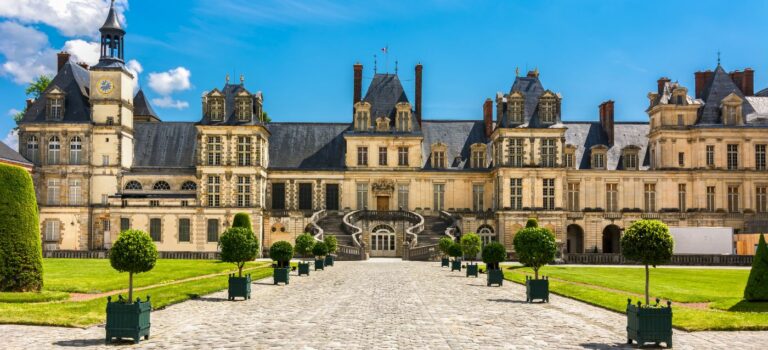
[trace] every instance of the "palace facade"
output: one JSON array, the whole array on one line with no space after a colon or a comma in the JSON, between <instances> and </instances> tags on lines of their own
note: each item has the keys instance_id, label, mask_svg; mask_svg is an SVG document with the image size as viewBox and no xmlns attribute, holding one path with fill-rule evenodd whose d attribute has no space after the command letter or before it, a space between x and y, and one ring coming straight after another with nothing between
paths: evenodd
<instances>
[{"instance_id":1,"label":"palace facade","mask_svg":"<svg viewBox=\"0 0 768 350\"><path fill-rule=\"evenodd\" d=\"M69 61L69 54L59 53L58 73L40 99L30 102L19 128L19 152L32 163L38 199L44 250L99 250L109 248L123 229L134 228L148 231L162 252L216 252L218 238L239 211L251 214L254 231L265 247L277 240L291 240L304 231L337 235L344 246L362 249L374 256L401 256L408 249L431 246L440 235L479 232L485 241L498 240L511 250L514 233L532 216L555 233L565 253L618 253L620 232L636 219L655 218L674 226L729 226L740 232L765 232L768 207L768 168L765 163L768 134L768 89L755 93L753 69L727 72L719 63L712 71L695 72L695 91L663 77L648 95L648 122L615 122L613 100L600 103L597 121L564 121L561 113L564 96L544 87L537 70L515 78L509 90L485 101L476 120L435 120L422 116L422 64L415 65L415 94L406 93L397 74L375 73L364 93L364 66L355 63L352 108L348 123L289 123L264 121L263 93L246 87L242 78L204 94L200 114L190 122L163 122L124 65L124 32L113 9L101 30L101 60L93 68Z\"/></svg>"}]
</instances>

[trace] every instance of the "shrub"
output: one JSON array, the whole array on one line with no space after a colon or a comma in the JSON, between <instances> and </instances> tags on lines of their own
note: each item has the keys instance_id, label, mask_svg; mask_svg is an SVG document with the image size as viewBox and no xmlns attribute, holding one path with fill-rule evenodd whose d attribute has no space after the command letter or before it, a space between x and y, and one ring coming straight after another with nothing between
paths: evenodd
<instances>
[{"instance_id":1,"label":"shrub","mask_svg":"<svg viewBox=\"0 0 768 350\"><path fill-rule=\"evenodd\" d=\"M761 233L758 245L746 287L744 291L744 299L751 301L768 301L768 249L763 235Z\"/></svg>"},{"instance_id":2,"label":"shrub","mask_svg":"<svg viewBox=\"0 0 768 350\"><path fill-rule=\"evenodd\" d=\"M538 227L538 223L536 218L529 218L526 223L526 228L534 228Z\"/></svg>"},{"instance_id":3,"label":"shrub","mask_svg":"<svg viewBox=\"0 0 768 350\"><path fill-rule=\"evenodd\" d=\"M234 218L233 221L232 227L236 227L245 228L252 232L253 232L253 229L251 223L250 217L247 213L241 212L242 213L237 213Z\"/></svg>"},{"instance_id":4,"label":"shrub","mask_svg":"<svg viewBox=\"0 0 768 350\"><path fill-rule=\"evenodd\" d=\"M128 302L132 303L133 274L136 274L149 271L154 268L158 255L156 247L149 235L145 231L129 229L121 233L113 245L109 252L110 265L116 270L120 272L129 272Z\"/></svg>"},{"instance_id":5,"label":"shrub","mask_svg":"<svg viewBox=\"0 0 768 350\"><path fill-rule=\"evenodd\" d=\"M19 167L0 164L0 291L16 292L35 291L40 291L43 284L42 272L43 274L41 240L38 211L34 188L31 177L27 171Z\"/></svg>"},{"instance_id":6,"label":"shrub","mask_svg":"<svg viewBox=\"0 0 768 350\"><path fill-rule=\"evenodd\" d=\"M279 241L272 244L270 248L269 254L271 259L277 262L277 266L281 268L289 266L291 258L293 258L294 252L294 248L289 242L285 241Z\"/></svg>"},{"instance_id":7,"label":"shrub","mask_svg":"<svg viewBox=\"0 0 768 350\"><path fill-rule=\"evenodd\" d=\"M448 249L448 254L450 257L457 258L462 256L462 249L460 244L453 241L451 245Z\"/></svg>"},{"instance_id":8,"label":"shrub","mask_svg":"<svg viewBox=\"0 0 768 350\"><path fill-rule=\"evenodd\" d=\"M460 238L460 243L464 256L469 258L470 260L474 261L478 253L480 253L482 242L480 236L474 233L467 233Z\"/></svg>"},{"instance_id":9,"label":"shrub","mask_svg":"<svg viewBox=\"0 0 768 350\"><path fill-rule=\"evenodd\" d=\"M246 262L254 260L257 256L258 252L258 241L254 236L250 228L238 227L233 226L225 231L219 239L219 243L221 250L221 260L225 262L234 263L238 269L238 276L242 278L242 270Z\"/></svg>"},{"instance_id":10,"label":"shrub","mask_svg":"<svg viewBox=\"0 0 768 350\"><path fill-rule=\"evenodd\" d=\"M327 245L323 242L316 242L313 247L312 250L312 254L316 257L318 258L323 257L328 254L328 249Z\"/></svg>"},{"instance_id":11,"label":"shrub","mask_svg":"<svg viewBox=\"0 0 768 350\"><path fill-rule=\"evenodd\" d=\"M488 270L499 269L499 263L505 261L507 256L507 252L505 247L500 243L496 242L492 242L485 245L482 250L482 260L486 265Z\"/></svg>"},{"instance_id":12,"label":"shrub","mask_svg":"<svg viewBox=\"0 0 768 350\"><path fill-rule=\"evenodd\" d=\"M450 237L444 236L438 241L438 248L440 252L441 252L443 256L449 256L449 250L452 245L453 245L454 241Z\"/></svg>"},{"instance_id":13,"label":"shrub","mask_svg":"<svg viewBox=\"0 0 768 350\"><path fill-rule=\"evenodd\" d=\"M328 254L332 254L336 252L338 248L338 241L336 237L332 235L325 235L324 238L324 242L328 249Z\"/></svg>"},{"instance_id":14,"label":"shrub","mask_svg":"<svg viewBox=\"0 0 768 350\"><path fill-rule=\"evenodd\" d=\"M642 263L645 267L646 282L645 285L645 304L649 306L649 265L654 266L668 262L672 258L674 242L667 225L657 220L638 220L629 227L621 238L621 251L624 257L629 260Z\"/></svg>"},{"instance_id":15,"label":"shrub","mask_svg":"<svg viewBox=\"0 0 768 350\"><path fill-rule=\"evenodd\" d=\"M315 244L315 240L313 236L308 233L303 233L296 238L295 243L295 250L301 257L306 258L312 254L312 249Z\"/></svg>"},{"instance_id":16,"label":"shrub","mask_svg":"<svg viewBox=\"0 0 768 350\"><path fill-rule=\"evenodd\" d=\"M535 275L535 279L538 279L538 272L541 267L553 261L557 251L557 247L554 235L548 229L536 227L529 227L519 230L512 241L520 263L533 269Z\"/></svg>"}]
</instances>

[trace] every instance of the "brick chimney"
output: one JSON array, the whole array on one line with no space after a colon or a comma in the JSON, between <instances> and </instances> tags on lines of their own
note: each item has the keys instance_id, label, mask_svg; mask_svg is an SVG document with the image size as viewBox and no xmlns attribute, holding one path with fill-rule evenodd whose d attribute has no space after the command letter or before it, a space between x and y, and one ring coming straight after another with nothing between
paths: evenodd
<instances>
[{"instance_id":1,"label":"brick chimney","mask_svg":"<svg viewBox=\"0 0 768 350\"><path fill-rule=\"evenodd\" d=\"M28 110L32 105L35 101L34 99L26 99L26 109Z\"/></svg>"},{"instance_id":2,"label":"brick chimney","mask_svg":"<svg viewBox=\"0 0 768 350\"><path fill-rule=\"evenodd\" d=\"M738 70L728 73L734 83L742 92L746 96L754 96L754 71L750 68L745 68L745 71L738 71Z\"/></svg>"},{"instance_id":3,"label":"brick chimney","mask_svg":"<svg viewBox=\"0 0 768 350\"><path fill-rule=\"evenodd\" d=\"M416 119L420 127L422 124L422 73L423 67L421 63L418 63L415 67L415 113Z\"/></svg>"},{"instance_id":4,"label":"brick chimney","mask_svg":"<svg viewBox=\"0 0 768 350\"><path fill-rule=\"evenodd\" d=\"M71 55L67 52L66 51L62 51L57 54L57 72L61 70L65 64L69 61Z\"/></svg>"},{"instance_id":5,"label":"brick chimney","mask_svg":"<svg viewBox=\"0 0 768 350\"><path fill-rule=\"evenodd\" d=\"M604 102L599 105L599 114L600 124L608 139L608 146L613 145L614 141L614 101L609 100Z\"/></svg>"},{"instance_id":6,"label":"brick chimney","mask_svg":"<svg viewBox=\"0 0 768 350\"><path fill-rule=\"evenodd\" d=\"M657 80L657 91L660 96L663 92L665 83L667 83L671 81L669 78L665 77L662 77Z\"/></svg>"},{"instance_id":7,"label":"brick chimney","mask_svg":"<svg viewBox=\"0 0 768 350\"><path fill-rule=\"evenodd\" d=\"M492 113L493 107L493 103L491 99L487 98L483 105L483 116L485 136L489 138L493 131L493 117Z\"/></svg>"},{"instance_id":8,"label":"brick chimney","mask_svg":"<svg viewBox=\"0 0 768 350\"><path fill-rule=\"evenodd\" d=\"M354 76L353 85L353 115L354 113L354 104L361 101L362 97L361 98L362 86L362 75L363 65L358 62L353 65Z\"/></svg>"},{"instance_id":9,"label":"brick chimney","mask_svg":"<svg viewBox=\"0 0 768 350\"><path fill-rule=\"evenodd\" d=\"M83 62L79 62L76 64L83 68L87 70L89 69L89 65L87 63Z\"/></svg>"},{"instance_id":10,"label":"brick chimney","mask_svg":"<svg viewBox=\"0 0 768 350\"><path fill-rule=\"evenodd\" d=\"M695 72L695 98L700 99L704 99L705 97L704 95L707 84L711 79L714 73L713 71L703 71Z\"/></svg>"}]
</instances>

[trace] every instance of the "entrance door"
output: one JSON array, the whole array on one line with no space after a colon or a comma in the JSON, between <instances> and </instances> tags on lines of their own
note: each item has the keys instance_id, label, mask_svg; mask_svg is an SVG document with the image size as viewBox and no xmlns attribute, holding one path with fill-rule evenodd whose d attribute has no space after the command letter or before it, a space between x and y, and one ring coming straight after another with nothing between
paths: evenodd
<instances>
[{"instance_id":1,"label":"entrance door","mask_svg":"<svg viewBox=\"0 0 768 350\"><path fill-rule=\"evenodd\" d=\"M382 211L388 211L389 209L389 197L387 196L377 196L377 210Z\"/></svg>"},{"instance_id":2,"label":"entrance door","mask_svg":"<svg viewBox=\"0 0 768 350\"><path fill-rule=\"evenodd\" d=\"M375 228L371 235L371 256L386 257L391 257L396 256L396 237L394 231L384 225L383 224L382 226Z\"/></svg>"},{"instance_id":3,"label":"entrance door","mask_svg":"<svg viewBox=\"0 0 768 350\"><path fill-rule=\"evenodd\" d=\"M339 184L326 184L326 210L339 210Z\"/></svg>"}]
</instances>

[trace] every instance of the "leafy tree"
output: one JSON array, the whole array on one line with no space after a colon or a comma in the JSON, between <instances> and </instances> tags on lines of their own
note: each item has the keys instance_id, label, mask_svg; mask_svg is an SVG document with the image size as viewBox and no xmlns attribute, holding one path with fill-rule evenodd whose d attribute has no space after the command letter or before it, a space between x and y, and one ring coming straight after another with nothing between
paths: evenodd
<instances>
[{"instance_id":1,"label":"leafy tree","mask_svg":"<svg viewBox=\"0 0 768 350\"><path fill-rule=\"evenodd\" d=\"M448 255L456 259L462 256L462 248L460 244L453 241L451 245L448 249Z\"/></svg>"},{"instance_id":2,"label":"leafy tree","mask_svg":"<svg viewBox=\"0 0 768 350\"><path fill-rule=\"evenodd\" d=\"M438 241L438 248L440 252L441 252L443 256L449 256L449 251L450 247L454 244L454 240L449 237L445 236Z\"/></svg>"},{"instance_id":3,"label":"leafy tree","mask_svg":"<svg viewBox=\"0 0 768 350\"><path fill-rule=\"evenodd\" d=\"M257 257L259 244L250 228L238 227L231 227L223 233L219 240L219 244L221 249L221 261L233 263L238 267L238 277L242 277L242 270L246 262L254 260Z\"/></svg>"},{"instance_id":4,"label":"leafy tree","mask_svg":"<svg viewBox=\"0 0 768 350\"><path fill-rule=\"evenodd\" d=\"M480 236L474 233L467 233L460 238L460 243L464 256L469 258L470 261L474 261L478 253L480 253L482 242Z\"/></svg>"},{"instance_id":5,"label":"leafy tree","mask_svg":"<svg viewBox=\"0 0 768 350\"><path fill-rule=\"evenodd\" d=\"M656 268L656 265L663 264L671 260L673 253L674 242L667 225L660 221L656 220L638 220L629 227L621 238L621 251L624 257L632 261L638 262L645 265L645 303L649 306L649 264Z\"/></svg>"},{"instance_id":6,"label":"leafy tree","mask_svg":"<svg viewBox=\"0 0 768 350\"><path fill-rule=\"evenodd\" d=\"M517 232L514 238L513 243L520 263L533 269L535 275L535 279L538 279L538 272L541 267L553 261L557 251L557 247L555 238L551 231L545 228L533 227L527 227Z\"/></svg>"},{"instance_id":7,"label":"leafy tree","mask_svg":"<svg viewBox=\"0 0 768 350\"><path fill-rule=\"evenodd\" d=\"M25 90L26 95L34 98L35 99L39 99L52 81L51 77L47 75L39 75L36 79L29 83L29 84Z\"/></svg>"},{"instance_id":8,"label":"leafy tree","mask_svg":"<svg viewBox=\"0 0 768 350\"><path fill-rule=\"evenodd\" d=\"M268 123L272 122L271 118L269 117L267 112L265 111L263 111L262 114L262 122L264 123Z\"/></svg>"},{"instance_id":9,"label":"leafy tree","mask_svg":"<svg viewBox=\"0 0 768 350\"><path fill-rule=\"evenodd\" d=\"M328 254L332 254L336 252L338 248L338 241L336 237L332 235L325 235L324 238L324 242L328 249Z\"/></svg>"},{"instance_id":10,"label":"leafy tree","mask_svg":"<svg viewBox=\"0 0 768 350\"><path fill-rule=\"evenodd\" d=\"M285 241L279 241L274 243L270 248L270 258L277 262L277 266L280 268L289 267L290 261L294 254L294 248L289 242Z\"/></svg>"},{"instance_id":11,"label":"leafy tree","mask_svg":"<svg viewBox=\"0 0 768 350\"><path fill-rule=\"evenodd\" d=\"M42 275L43 271L42 260L41 239L37 204L31 176L27 171L19 167L0 164L0 291L18 292L31 291L39 291L43 285Z\"/></svg>"},{"instance_id":12,"label":"leafy tree","mask_svg":"<svg viewBox=\"0 0 768 350\"><path fill-rule=\"evenodd\" d=\"M317 258L325 257L328 253L328 249L327 245L323 242L316 242L313 246L312 250L312 254Z\"/></svg>"},{"instance_id":13,"label":"leafy tree","mask_svg":"<svg viewBox=\"0 0 768 350\"><path fill-rule=\"evenodd\" d=\"M132 304L133 284L133 274L149 271L154 268L158 255L156 247L150 236L145 231L130 229L121 233L109 252L110 265L118 272L129 272L129 288L128 301Z\"/></svg>"},{"instance_id":14,"label":"leafy tree","mask_svg":"<svg viewBox=\"0 0 768 350\"><path fill-rule=\"evenodd\" d=\"M499 263L505 261L507 256L507 252L505 247L500 243L496 242L492 242L485 245L482 250L482 260L486 265L488 270L492 270L499 269Z\"/></svg>"},{"instance_id":15,"label":"leafy tree","mask_svg":"<svg viewBox=\"0 0 768 350\"><path fill-rule=\"evenodd\" d=\"M758 245L746 287L744 293L744 298L748 301L768 301L768 248L764 237L761 233Z\"/></svg>"},{"instance_id":16,"label":"leafy tree","mask_svg":"<svg viewBox=\"0 0 768 350\"><path fill-rule=\"evenodd\" d=\"M534 228L538 227L538 224L537 219L533 218L529 218L526 223L526 228Z\"/></svg>"},{"instance_id":17,"label":"leafy tree","mask_svg":"<svg viewBox=\"0 0 768 350\"><path fill-rule=\"evenodd\" d=\"M308 233L303 233L296 238L295 251L299 254L304 258L309 257L315 244L315 240L313 236Z\"/></svg>"},{"instance_id":18,"label":"leafy tree","mask_svg":"<svg viewBox=\"0 0 768 350\"><path fill-rule=\"evenodd\" d=\"M242 213L237 213L234 218L233 221L232 227L236 227L245 228L252 232L253 232L253 229L251 223L250 216L246 213L240 212Z\"/></svg>"}]
</instances>

